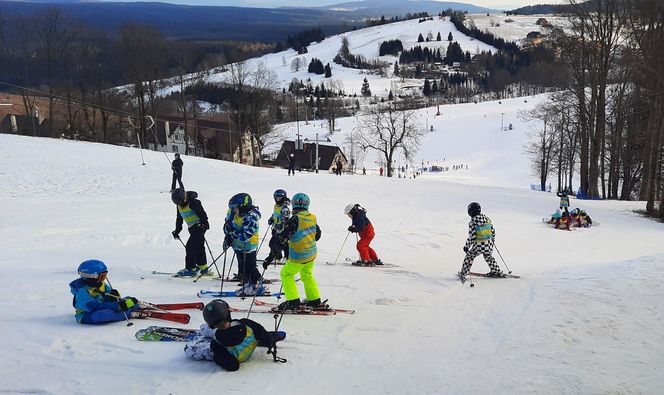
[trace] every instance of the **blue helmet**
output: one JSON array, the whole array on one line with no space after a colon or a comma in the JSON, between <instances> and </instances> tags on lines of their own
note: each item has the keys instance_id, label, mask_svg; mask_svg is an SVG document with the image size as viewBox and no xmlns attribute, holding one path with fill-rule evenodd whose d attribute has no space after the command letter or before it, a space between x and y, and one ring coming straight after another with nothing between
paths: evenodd
<instances>
[{"instance_id":1,"label":"blue helmet","mask_svg":"<svg viewBox=\"0 0 664 395\"><path fill-rule=\"evenodd\" d=\"M304 193L298 193L293 196L292 201L292 205L293 209L303 209L308 210L310 204L310 200L309 196Z\"/></svg>"},{"instance_id":2,"label":"blue helmet","mask_svg":"<svg viewBox=\"0 0 664 395\"><path fill-rule=\"evenodd\" d=\"M273 194L273 197L275 201L280 201L284 198L287 198L287 193L285 190L281 189L277 189Z\"/></svg>"},{"instance_id":3,"label":"blue helmet","mask_svg":"<svg viewBox=\"0 0 664 395\"><path fill-rule=\"evenodd\" d=\"M108 271L107 267L103 261L94 259L90 259L92 260L87 260L81 263L78 268L78 273L80 277L85 278L92 279L96 279L103 273Z\"/></svg>"},{"instance_id":4,"label":"blue helmet","mask_svg":"<svg viewBox=\"0 0 664 395\"><path fill-rule=\"evenodd\" d=\"M174 190L173 190L171 194L171 198L173 202L177 205L182 206L186 198L186 193L184 189L182 188L178 188Z\"/></svg>"},{"instance_id":5,"label":"blue helmet","mask_svg":"<svg viewBox=\"0 0 664 395\"><path fill-rule=\"evenodd\" d=\"M252 206L252 200L250 196L246 193L239 193L235 195L229 200L229 201L228 205L230 209L234 209L240 207L240 208L250 206Z\"/></svg>"}]
</instances>

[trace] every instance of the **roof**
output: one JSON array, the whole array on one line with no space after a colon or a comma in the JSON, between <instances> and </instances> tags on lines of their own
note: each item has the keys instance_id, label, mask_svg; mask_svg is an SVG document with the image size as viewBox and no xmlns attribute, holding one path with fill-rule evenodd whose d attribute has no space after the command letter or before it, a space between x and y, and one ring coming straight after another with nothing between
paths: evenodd
<instances>
[{"instance_id":1,"label":"roof","mask_svg":"<svg viewBox=\"0 0 664 395\"><path fill-rule=\"evenodd\" d=\"M348 162L345 156L339 147L335 145L331 145L323 143L318 143L319 163L319 170L329 170L333 165L333 161L339 152L344 167L346 167ZM315 142L303 142L303 148L300 152L301 156L300 159L301 167L307 169L313 169L315 166L315 158L316 146ZM287 140L283 143L275 162L278 166L288 167L288 157L291 153L295 153L295 141Z\"/></svg>"}]
</instances>

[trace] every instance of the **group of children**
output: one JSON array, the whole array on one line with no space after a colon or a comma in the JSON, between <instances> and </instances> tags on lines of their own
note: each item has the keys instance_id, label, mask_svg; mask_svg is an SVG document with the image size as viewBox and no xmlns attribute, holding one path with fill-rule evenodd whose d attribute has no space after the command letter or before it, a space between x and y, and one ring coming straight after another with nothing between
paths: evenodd
<instances>
[{"instance_id":1,"label":"group of children","mask_svg":"<svg viewBox=\"0 0 664 395\"><path fill-rule=\"evenodd\" d=\"M553 213L547 223L554 225L555 229L571 230L572 227L587 228L592 226L592 220L588 214L583 210L577 207L569 212L570 203L569 196L564 192L557 192L557 195L560 199L559 208Z\"/></svg>"}]
</instances>

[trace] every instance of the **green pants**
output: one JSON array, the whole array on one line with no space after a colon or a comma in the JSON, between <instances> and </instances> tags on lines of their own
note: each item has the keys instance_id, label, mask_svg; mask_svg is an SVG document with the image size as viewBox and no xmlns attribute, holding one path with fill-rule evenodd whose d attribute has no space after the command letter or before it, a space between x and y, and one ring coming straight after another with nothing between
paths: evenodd
<instances>
[{"instance_id":1,"label":"green pants","mask_svg":"<svg viewBox=\"0 0 664 395\"><path fill-rule=\"evenodd\" d=\"M314 261L303 264L293 263L289 260L281 270L280 275L285 295L287 301L299 299L299 295L295 279L295 274L300 273L300 277L304 287L307 300L311 301L312 300L320 299L320 295L318 289L317 284L313 276L313 271Z\"/></svg>"}]
</instances>

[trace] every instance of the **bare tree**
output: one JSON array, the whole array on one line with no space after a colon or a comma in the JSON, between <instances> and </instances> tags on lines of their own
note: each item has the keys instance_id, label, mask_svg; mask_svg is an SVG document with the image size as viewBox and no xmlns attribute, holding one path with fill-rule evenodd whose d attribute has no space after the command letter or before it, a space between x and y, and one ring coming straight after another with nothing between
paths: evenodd
<instances>
[{"instance_id":1,"label":"bare tree","mask_svg":"<svg viewBox=\"0 0 664 395\"><path fill-rule=\"evenodd\" d=\"M270 136L274 122L274 115L269 109L276 106L275 93L278 87L278 77L276 73L261 62L256 67L249 75L249 91L247 96L245 116L247 124L251 131L253 148L253 165L262 166L262 152L265 146L270 140Z\"/></svg>"},{"instance_id":2,"label":"bare tree","mask_svg":"<svg viewBox=\"0 0 664 395\"><path fill-rule=\"evenodd\" d=\"M360 118L357 135L360 146L364 149L371 148L383 155L387 166L387 176L391 177L393 173L392 166L395 154L400 148L404 153L407 159L411 157L419 146L421 139L426 132L418 122L415 111L400 108L398 103L386 105L377 105L370 109L368 113Z\"/></svg>"},{"instance_id":3,"label":"bare tree","mask_svg":"<svg viewBox=\"0 0 664 395\"><path fill-rule=\"evenodd\" d=\"M239 158L241 164L243 161L244 152L243 146L244 134L242 129L244 112L247 101L247 97L248 81L250 77L250 71L246 62L240 62L236 63L231 63L228 67L228 71L225 77L225 82L234 92L229 101L229 105L234 123L236 124L239 138Z\"/></svg>"},{"instance_id":4,"label":"bare tree","mask_svg":"<svg viewBox=\"0 0 664 395\"><path fill-rule=\"evenodd\" d=\"M304 66L303 61L301 57L296 57L296 58L292 60L290 67L292 71L297 72Z\"/></svg>"}]
</instances>

